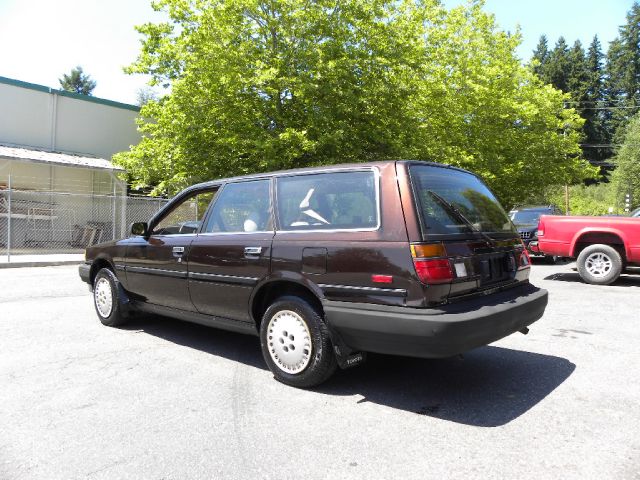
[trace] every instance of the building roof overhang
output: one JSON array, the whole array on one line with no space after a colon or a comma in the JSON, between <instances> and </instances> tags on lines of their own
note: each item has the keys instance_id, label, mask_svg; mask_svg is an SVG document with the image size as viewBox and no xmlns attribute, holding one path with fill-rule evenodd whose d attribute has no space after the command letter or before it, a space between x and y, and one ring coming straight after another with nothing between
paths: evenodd
<instances>
[{"instance_id":1,"label":"building roof overhang","mask_svg":"<svg viewBox=\"0 0 640 480\"><path fill-rule=\"evenodd\" d=\"M106 159L70 153L54 152L50 151L19 146L13 146L0 144L0 159L53 165L70 167L96 169L97 170L106 170L114 172L124 172L125 170Z\"/></svg>"}]
</instances>

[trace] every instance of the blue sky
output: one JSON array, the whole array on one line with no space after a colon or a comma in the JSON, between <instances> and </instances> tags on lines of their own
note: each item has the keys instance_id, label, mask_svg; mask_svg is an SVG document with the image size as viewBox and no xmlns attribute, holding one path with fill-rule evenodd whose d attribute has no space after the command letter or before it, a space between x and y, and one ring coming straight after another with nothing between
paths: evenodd
<instances>
[{"instance_id":1,"label":"blue sky","mask_svg":"<svg viewBox=\"0 0 640 480\"><path fill-rule=\"evenodd\" d=\"M151 9L149 0L4 0L0 0L0 76L7 77L57 88L59 84L57 79L78 64L99 83L94 92L95 96L128 103L135 103L137 89L145 85L146 79L141 76L127 76L121 68L135 60L139 47L139 37L133 26L150 21L159 21L162 17ZM501 29L514 31L519 24L523 37L523 43L518 51L521 58L528 60L541 34L547 34L551 45L563 34L570 44L579 38L585 46L589 44L594 34L598 34L604 49L617 34L619 25L625 23L625 16L634 0L487 0L485 10L494 13ZM463 0L444 0L448 7L462 4Z\"/></svg>"},{"instance_id":2,"label":"blue sky","mask_svg":"<svg viewBox=\"0 0 640 480\"><path fill-rule=\"evenodd\" d=\"M519 56L525 60L529 59L538 42L540 36L546 33L550 46L554 45L559 36L564 36L568 43L572 44L579 39L586 48L591 42L596 33L605 51L609 42L618 35L618 27L626 22L625 16L633 4L633 0L485 0L485 10L494 14L499 25L502 30L515 31L519 25L524 39L518 51ZM444 0L445 5L449 7L466 3L460 0Z\"/></svg>"}]
</instances>

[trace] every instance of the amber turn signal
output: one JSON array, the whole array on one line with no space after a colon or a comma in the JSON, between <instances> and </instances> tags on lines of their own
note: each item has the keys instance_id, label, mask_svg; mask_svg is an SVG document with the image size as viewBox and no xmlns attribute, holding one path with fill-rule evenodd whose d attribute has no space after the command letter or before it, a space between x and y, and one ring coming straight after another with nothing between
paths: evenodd
<instances>
[{"instance_id":1,"label":"amber turn signal","mask_svg":"<svg viewBox=\"0 0 640 480\"><path fill-rule=\"evenodd\" d=\"M446 251L444 245L440 243L435 244L412 244L411 247L412 258L427 258L442 257L446 256Z\"/></svg>"}]
</instances>

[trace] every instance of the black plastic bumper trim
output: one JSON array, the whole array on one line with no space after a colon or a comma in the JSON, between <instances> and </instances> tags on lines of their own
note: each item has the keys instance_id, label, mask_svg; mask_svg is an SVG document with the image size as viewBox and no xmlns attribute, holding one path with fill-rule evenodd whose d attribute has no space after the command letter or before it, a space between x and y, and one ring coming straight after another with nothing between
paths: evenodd
<instances>
[{"instance_id":1,"label":"black plastic bumper trim","mask_svg":"<svg viewBox=\"0 0 640 480\"><path fill-rule=\"evenodd\" d=\"M360 286L339 285L325 284L319 284L318 286L327 294L344 294L362 296L363 294L368 295L399 297L407 297L407 290L403 289L398 289Z\"/></svg>"},{"instance_id":2,"label":"black plastic bumper trim","mask_svg":"<svg viewBox=\"0 0 640 480\"><path fill-rule=\"evenodd\" d=\"M346 345L355 351L365 351L388 354L430 358L449 357L493 342L520 330L542 317L548 301L548 291L527 285L449 305L422 309L362 303L341 302L324 300L323 305L327 322L340 336Z\"/></svg>"}]
</instances>

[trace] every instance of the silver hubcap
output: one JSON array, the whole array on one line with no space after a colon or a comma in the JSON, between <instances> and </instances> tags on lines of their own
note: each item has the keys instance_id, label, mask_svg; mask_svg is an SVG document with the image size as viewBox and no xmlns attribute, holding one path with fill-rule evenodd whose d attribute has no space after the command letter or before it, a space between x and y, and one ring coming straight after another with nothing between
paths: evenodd
<instances>
[{"instance_id":1,"label":"silver hubcap","mask_svg":"<svg viewBox=\"0 0 640 480\"><path fill-rule=\"evenodd\" d=\"M110 282L105 278L100 278L96 283L94 290L94 300L98 311L102 317L106 318L110 316L112 309L113 301L113 297Z\"/></svg>"},{"instance_id":2,"label":"silver hubcap","mask_svg":"<svg viewBox=\"0 0 640 480\"><path fill-rule=\"evenodd\" d=\"M295 374L302 372L307 366L311 358L312 348L311 336L306 324L300 315L290 310L283 310L276 313L270 320L268 326L268 338L267 338L269 353L276 366L286 373Z\"/></svg>"},{"instance_id":3,"label":"silver hubcap","mask_svg":"<svg viewBox=\"0 0 640 480\"><path fill-rule=\"evenodd\" d=\"M611 258L607 255L601 252L597 252L588 256L586 260L585 265L587 272L591 275L595 277L601 278L607 275L611 271L613 264Z\"/></svg>"}]
</instances>

